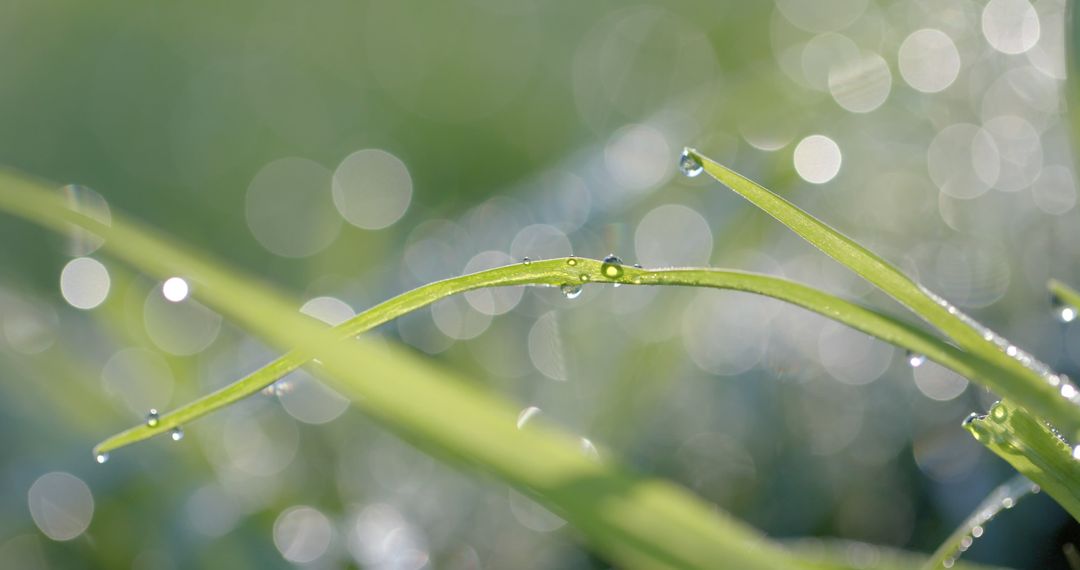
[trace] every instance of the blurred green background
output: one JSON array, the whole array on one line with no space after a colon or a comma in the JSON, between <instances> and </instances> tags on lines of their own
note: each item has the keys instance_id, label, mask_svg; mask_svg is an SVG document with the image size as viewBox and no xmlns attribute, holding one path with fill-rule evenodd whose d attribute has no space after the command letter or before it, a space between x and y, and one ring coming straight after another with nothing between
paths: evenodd
<instances>
[{"instance_id":1,"label":"blurred green background","mask_svg":"<svg viewBox=\"0 0 1080 570\"><path fill-rule=\"evenodd\" d=\"M1064 114L1064 0L990 0L703 2L498 1L420 2L97 3L7 0L0 5L0 162L64 185L73 207L104 219L119 210L290 292L308 315L333 323L422 283L531 257L620 255L628 264L726 266L783 275L900 314L896 306L716 183L677 176L677 157L685 144L744 172L881 253L934 290L1065 373L1080 373L1080 328L1055 319L1044 287L1049 276L1080 284L1075 174ZM93 235L54 236L11 217L0 218L0 568L354 567L387 569L605 568L556 517L503 485L443 467L390 435L303 372L293 373L267 393L193 424L179 444L163 439L122 450L102 466L89 457L93 443L142 419L150 408L168 410L271 361L274 353L202 305L99 254ZM731 292L591 286L573 301L547 289L480 291L442 302L378 330L385 342L404 343L589 440L643 473L670 478L774 537L838 538L930 552L1010 470L959 428L969 411L984 411L996 397L931 363L912 368L904 354L797 308ZM1075 523L1047 497L1037 495L994 521L964 559L1020 567L1064 567L1061 548L1080 537ZM858 544L847 549L851 563L872 567L877 551Z\"/></svg>"}]
</instances>

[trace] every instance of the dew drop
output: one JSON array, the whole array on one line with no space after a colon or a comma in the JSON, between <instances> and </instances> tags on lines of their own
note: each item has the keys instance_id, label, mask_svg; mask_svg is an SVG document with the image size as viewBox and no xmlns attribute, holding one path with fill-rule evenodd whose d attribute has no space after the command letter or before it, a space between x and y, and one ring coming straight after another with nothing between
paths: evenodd
<instances>
[{"instance_id":1,"label":"dew drop","mask_svg":"<svg viewBox=\"0 0 1080 570\"><path fill-rule=\"evenodd\" d=\"M1011 497L1006 497L1002 499L1001 505L1003 509L1011 509L1015 504L1015 500Z\"/></svg>"},{"instance_id":2,"label":"dew drop","mask_svg":"<svg viewBox=\"0 0 1080 570\"><path fill-rule=\"evenodd\" d=\"M963 420L962 425L965 426L972 424L972 423L985 417L979 414L972 412Z\"/></svg>"},{"instance_id":3,"label":"dew drop","mask_svg":"<svg viewBox=\"0 0 1080 570\"><path fill-rule=\"evenodd\" d=\"M1078 445L1073 447L1072 451L1072 455L1074 459L1080 460L1080 445Z\"/></svg>"},{"instance_id":4,"label":"dew drop","mask_svg":"<svg viewBox=\"0 0 1080 570\"><path fill-rule=\"evenodd\" d=\"M146 417L146 425L151 428L155 427L159 424L160 418L158 410L154 409L150 409L150 410Z\"/></svg>"},{"instance_id":5,"label":"dew drop","mask_svg":"<svg viewBox=\"0 0 1080 570\"><path fill-rule=\"evenodd\" d=\"M699 175L703 172L703 166L697 157L692 154L688 148L683 150L679 160L679 169L686 177L695 177Z\"/></svg>"},{"instance_id":6,"label":"dew drop","mask_svg":"<svg viewBox=\"0 0 1080 570\"><path fill-rule=\"evenodd\" d=\"M528 257L524 257L522 260L522 264L525 265L530 265L531 263L531 259Z\"/></svg>"},{"instance_id":7,"label":"dew drop","mask_svg":"<svg viewBox=\"0 0 1080 570\"><path fill-rule=\"evenodd\" d=\"M614 254L610 254L602 260L601 271L602 275L609 279L617 279L624 274L622 259ZM616 282L615 287L620 286Z\"/></svg>"},{"instance_id":8,"label":"dew drop","mask_svg":"<svg viewBox=\"0 0 1080 570\"><path fill-rule=\"evenodd\" d=\"M975 525L971 530L971 534L974 538L978 538L982 536L984 532L984 528L980 525Z\"/></svg>"},{"instance_id":9,"label":"dew drop","mask_svg":"<svg viewBox=\"0 0 1080 570\"><path fill-rule=\"evenodd\" d=\"M991 413L992 418L997 422L1003 422L1007 418L1008 414L1004 406L1000 404L992 408Z\"/></svg>"},{"instance_id":10,"label":"dew drop","mask_svg":"<svg viewBox=\"0 0 1080 570\"><path fill-rule=\"evenodd\" d=\"M1069 323L1075 320L1077 316L1077 310L1070 306L1063 306L1055 312L1056 317L1063 323Z\"/></svg>"},{"instance_id":11,"label":"dew drop","mask_svg":"<svg viewBox=\"0 0 1080 570\"><path fill-rule=\"evenodd\" d=\"M170 430L170 438L174 441L181 441L184 437L184 432L181 427L177 426Z\"/></svg>"},{"instance_id":12,"label":"dew drop","mask_svg":"<svg viewBox=\"0 0 1080 570\"><path fill-rule=\"evenodd\" d=\"M99 464L103 464L107 462L109 458L109 453L99 453L95 455L95 461Z\"/></svg>"},{"instance_id":13,"label":"dew drop","mask_svg":"<svg viewBox=\"0 0 1080 570\"><path fill-rule=\"evenodd\" d=\"M920 366L926 362L927 358L926 356L921 354L910 351L908 351L906 357L909 364L912 368L916 368Z\"/></svg>"},{"instance_id":14,"label":"dew drop","mask_svg":"<svg viewBox=\"0 0 1080 570\"><path fill-rule=\"evenodd\" d=\"M572 256L567 259L567 265L571 266L575 266L577 265L577 261L575 257Z\"/></svg>"},{"instance_id":15,"label":"dew drop","mask_svg":"<svg viewBox=\"0 0 1080 570\"><path fill-rule=\"evenodd\" d=\"M560 288L563 295L568 299L575 299L580 296L583 289L581 285L567 284L563 284Z\"/></svg>"},{"instance_id":16,"label":"dew drop","mask_svg":"<svg viewBox=\"0 0 1080 570\"><path fill-rule=\"evenodd\" d=\"M1068 383L1064 383L1060 388L1060 392L1063 397L1070 400L1077 396L1077 390L1072 384Z\"/></svg>"},{"instance_id":17,"label":"dew drop","mask_svg":"<svg viewBox=\"0 0 1080 570\"><path fill-rule=\"evenodd\" d=\"M590 281L590 276L587 274L581 274L579 278L582 282L586 282Z\"/></svg>"}]
</instances>

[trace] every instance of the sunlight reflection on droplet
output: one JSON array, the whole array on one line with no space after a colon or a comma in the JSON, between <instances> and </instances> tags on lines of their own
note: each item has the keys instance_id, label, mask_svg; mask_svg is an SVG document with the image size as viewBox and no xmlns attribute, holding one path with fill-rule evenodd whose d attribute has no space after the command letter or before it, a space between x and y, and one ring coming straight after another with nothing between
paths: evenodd
<instances>
[{"instance_id":1,"label":"sunlight reflection on droplet","mask_svg":"<svg viewBox=\"0 0 1080 570\"><path fill-rule=\"evenodd\" d=\"M1028 0L989 0L982 13L982 32L988 43L995 49L1006 54L1019 54L1027 51L1033 47L1040 38L1040 23L1038 14L1032 5Z\"/></svg>"},{"instance_id":2,"label":"sunlight reflection on droplet","mask_svg":"<svg viewBox=\"0 0 1080 570\"><path fill-rule=\"evenodd\" d=\"M700 266L707 265L713 249L713 236L709 224L699 212L680 204L665 204L652 209L639 222L634 233L634 240L636 259L645 266Z\"/></svg>"},{"instance_id":3,"label":"sunlight reflection on droplet","mask_svg":"<svg viewBox=\"0 0 1080 570\"><path fill-rule=\"evenodd\" d=\"M162 286L162 293L165 298L172 302L179 302L184 300L189 294L189 287L186 281L179 277L171 277L164 282Z\"/></svg>"},{"instance_id":4,"label":"sunlight reflection on droplet","mask_svg":"<svg viewBox=\"0 0 1080 570\"><path fill-rule=\"evenodd\" d=\"M913 88L924 93L936 93L948 88L957 78L961 65L960 55L953 40L945 33L936 29L926 28L915 31L905 38L899 49L898 62L900 72L905 81Z\"/></svg>"},{"instance_id":5,"label":"sunlight reflection on droplet","mask_svg":"<svg viewBox=\"0 0 1080 570\"><path fill-rule=\"evenodd\" d=\"M558 312L551 311L538 318L531 328L528 335L528 349L529 357L534 366L545 376L553 380L564 381L568 379L564 352L562 344L562 338L558 329Z\"/></svg>"},{"instance_id":6,"label":"sunlight reflection on droplet","mask_svg":"<svg viewBox=\"0 0 1080 570\"><path fill-rule=\"evenodd\" d=\"M888 65L880 55L872 52L865 52L855 59L840 62L830 68L828 79L829 91L836 103L848 111L855 113L868 113L880 107L886 100L891 90L892 76Z\"/></svg>"},{"instance_id":7,"label":"sunlight reflection on droplet","mask_svg":"<svg viewBox=\"0 0 1080 570\"><path fill-rule=\"evenodd\" d=\"M672 175L673 167L669 158L671 148L665 136L657 129L644 125L627 125L612 135L604 151L605 164L612 179L631 192L641 192L655 187Z\"/></svg>"},{"instance_id":8,"label":"sunlight reflection on droplet","mask_svg":"<svg viewBox=\"0 0 1080 570\"><path fill-rule=\"evenodd\" d=\"M329 520L323 513L311 507L305 506L294 506L282 512L275 521L273 527L273 536L274 544L285 559L298 564L310 563L325 554L333 536L333 529Z\"/></svg>"},{"instance_id":9,"label":"sunlight reflection on droplet","mask_svg":"<svg viewBox=\"0 0 1080 570\"><path fill-rule=\"evenodd\" d=\"M320 164L304 158L288 157L269 162L252 179L246 194L245 213L249 229L260 244L274 254L286 257L307 257L324 249L337 238L341 225L341 217L334 207L331 187L332 173Z\"/></svg>"},{"instance_id":10,"label":"sunlight reflection on droplet","mask_svg":"<svg viewBox=\"0 0 1080 570\"><path fill-rule=\"evenodd\" d=\"M110 207L104 197L88 187L79 185L67 185L62 188L69 209L106 225L110 225L112 220ZM104 242L103 238L78 226L72 225L66 250L69 255L76 257L86 256L97 250Z\"/></svg>"},{"instance_id":11,"label":"sunlight reflection on droplet","mask_svg":"<svg viewBox=\"0 0 1080 570\"><path fill-rule=\"evenodd\" d=\"M1058 165L1052 165L1044 168L1030 188L1035 202L1039 209L1049 214L1060 215L1070 211L1075 206L1077 199L1077 192L1075 179L1069 167Z\"/></svg>"},{"instance_id":12,"label":"sunlight reflection on droplet","mask_svg":"<svg viewBox=\"0 0 1080 570\"><path fill-rule=\"evenodd\" d=\"M111 283L108 271L103 264L92 258L84 257L71 260L63 268L60 278L60 290L65 300L73 307L86 310L92 309L100 305L107 298Z\"/></svg>"},{"instance_id":13,"label":"sunlight reflection on droplet","mask_svg":"<svg viewBox=\"0 0 1080 570\"><path fill-rule=\"evenodd\" d=\"M524 294L524 287L512 287L486 288L466 292L464 296L470 306L477 311L485 315L495 316L509 312L519 304ZM512 264L520 260L514 259L508 254L501 251L489 250L477 254L466 263L462 273L467 274Z\"/></svg>"},{"instance_id":14,"label":"sunlight reflection on droplet","mask_svg":"<svg viewBox=\"0 0 1080 570\"><path fill-rule=\"evenodd\" d=\"M369 230L379 230L390 226L403 217L411 202L413 191L413 181L406 166L398 157L379 149L363 149L355 152L344 159L333 174L333 199L336 207L346 221L357 227Z\"/></svg>"},{"instance_id":15,"label":"sunlight reflection on droplet","mask_svg":"<svg viewBox=\"0 0 1080 570\"><path fill-rule=\"evenodd\" d=\"M842 156L838 146L831 138L821 135L811 135L801 140L796 147L793 157L794 166L799 176L808 182L815 184L823 184L828 182L836 176L841 168Z\"/></svg>"},{"instance_id":16,"label":"sunlight reflection on droplet","mask_svg":"<svg viewBox=\"0 0 1080 570\"><path fill-rule=\"evenodd\" d=\"M920 392L928 398L939 401L949 401L961 395L968 386L968 380L962 376L933 362L929 362L913 370L915 384Z\"/></svg>"},{"instance_id":17,"label":"sunlight reflection on droplet","mask_svg":"<svg viewBox=\"0 0 1080 570\"><path fill-rule=\"evenodd\" d=\"M196 354L206 349L217 339L221 329L222 317L191 297L178 301L169 300L167 296L168 292L164 286L160 291L155 289L148 294L143 306L143 323L148 336L157 347L172 354L184 356Z\"/></svg>"},{"instance_id":18,"label":"sunlight reflection on droplet","mask_svg":"<svg viewBox=\"0 0 1080 570\"><path fill-rule=\"evenodd\" d=\"M931 179L943 193L954 198L969 199L982 195L997 182L1001 169L998 151L993 138L984 130L972 124L958 123L944 128L932 140L927 153L928 169Z\"/></svg>"},{"instance_id":19,"label":"sunlight reflection on droplet","mask_svg":"<svg viewBox=\"0 0 1080 570\"><path fill-rule=\"evenodd\" d=\"M48 537L57 541L65 541L73 539L83 534L89 526L94 512L94 501L89 487L79 478L65 472L52 472L41 476L31 486L28 493L29 510L35 524Z\"/></svg>"}]
</instances>

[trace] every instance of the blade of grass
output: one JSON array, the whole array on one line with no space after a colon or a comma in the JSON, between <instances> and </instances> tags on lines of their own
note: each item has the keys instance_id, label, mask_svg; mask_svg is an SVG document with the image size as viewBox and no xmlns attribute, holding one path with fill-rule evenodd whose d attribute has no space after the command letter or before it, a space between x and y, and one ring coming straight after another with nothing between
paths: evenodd
<instances>
[{"instance_id":1,"label":"blade of grass","mask_svg":"<svg viewBox=\"0 0 1080 570\"><path fill-rule=\"evenodd\" d=\"M52 185L9 172L0 172L0 208L62 233L75 224L105 238L104 251L155 277L183 274L203 301L275 347L294 350L322 361L318 374L370 415L418 447L445 460L487 472L533 496L569 521L595 549L621 566L640 568L715 568L718 560L731 567L763 569L798 566L787 552L678 487L662 481L637 477L612 462L598 462L581 453L578 439L540 424L534 429L516 430L517 409L397 347L377 348L366 341L345 341L301 314L279 294L249 278L243 277L202 255L195 254L114 212L111 226L70 210Z\"/></svg>"},{"instance_id":2,"label":"blade of grass","mask_svg":"<svg viewBox=\"0 0 1080 570\"><path fill-rule=\"evenodd\" d=\"M686 157L700 164L707 173L779 221L807 241L910 309L921 318L941 331L967 352L978 355L995 366L994 374L977 376L972 379L1048 420L1069 434L1080 434L1080 407L1074 399L1063 397L1062 389L1066 381L1003 339L916 283L888 262L786 200L747 178L691 149L686 149Z\"/></svg>"},{"instance_id":3,"label":"blade of grass","mask_svg":"<svg viewBox=\"0 0 1080 570\"><path fill-rule=\"evenodd\" d=\"M798 283L779 278L747 272L706 268L694 269L647 269L619 266L614 276L605 273L613 268L598 261L584 258L561 258L506 266L432 283L402 294L362 312L332 330L339 339L352 338L374 327L446 297L479 288L519 285L550 285L582 282L584 276L591 282L617 282L629 285L691 286L734 290L769 296L810 310L915 353L922 354L968 377L992 372L993 366L969 355L923 330L888 316ZM166 432L259 391L311 359L311 355L293 350L236 382L160 417L155 426L140 424L105 440L95 448L95 452L104 453Z\"/></svg>"},{"instance_id":4,"label":"blade of grass","mask_svg":"<svg viewBox=\"0 0 1080 570\"><path fill-rule=\"evenodd\" d=\"M986 416L971 415L964 423L964 427L978 440L1047 492L1075 518L1080 519L1080 463L1073 458L1071 447L1050 428L1026 410L1006 400L994 404Z\"/></svg>"},{"instance_id":5,"label":"blade of grass","mask_svg":"<svg viewBox=\"0 0 1080 570\"><path fill-rule=\"evenodd\" d=\"M1058 315L1061 320L1068 322L1076 319L1080 310L1080 292L1078 292L1059 280L1051 279L1048 283L1048 288L1051 292L1055 306L1055 310L1062 311ZM1066 310L1071 310L1071 313L1065 313Z\"/></svg>"},{"instance_id":6,"label":"blade of grass","mask_svg":"<svg viewBox=\"0 0 1080 570\"><path fill-rule=\"evenodd\" d=\"M940 568L952 568L962 553L966 551L982 533L985 525L1003 510L1011 508L1020 500L1031 494L1039 492L1040 487L1022 475L1018 475L993 490L942 544L927 561L922 570L936 570Z\"/></svg>"}]
</instances>

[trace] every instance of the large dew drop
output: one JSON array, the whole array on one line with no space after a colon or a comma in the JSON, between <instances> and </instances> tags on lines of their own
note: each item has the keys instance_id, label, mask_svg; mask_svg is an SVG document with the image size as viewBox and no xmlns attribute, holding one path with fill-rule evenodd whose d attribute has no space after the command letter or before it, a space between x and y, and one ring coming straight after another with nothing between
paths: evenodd
<instances>
[{"instance_id":1,"label":"large dew drop","mask_svg":"<svg viewBox=\"0 0 1080 570\"><path fill-rule=\"evenodd\" d=\"M565 284L560 287L560 289L564 296L568 299L575 299L580 296L583 289L581 285L569 284Z\"/></svg>"},{"instance_id":2,"label":"large dew drop","mask_svg":"<svg viewBox=\"0 0 1080 570\"><path fill-rule=\"evenodd\" d=\"M679 169L686 177L695 177L699 175L704 171L703 166L697 157L692 154L689 149L684 149L684 150L679 159Z\"/></svg>"},{"instance_id":3,"label":"large dew drop","mask_svg":"<svg viewBox=\"0 0 1080 570\"><path fill-rule=\"evenodd\" d=\"M601 272L604 277L612 280L620 278L624 273L622 259L612 253L603 259L601 267ZM618 287L620 283L615 283L613 286Z\"/></svg>"},{"instance_id":4,"label":"large dew drop","mask_svg":"<svg viewBox=\"0 0 1080 570\"><path fill-rule=\"evenodd\" d=\"M921 354L910 351L908 351L906 356L908 364L913 368L917 368L926 362L927 358L926 356Z\"/></svg>"}]
</instances>

